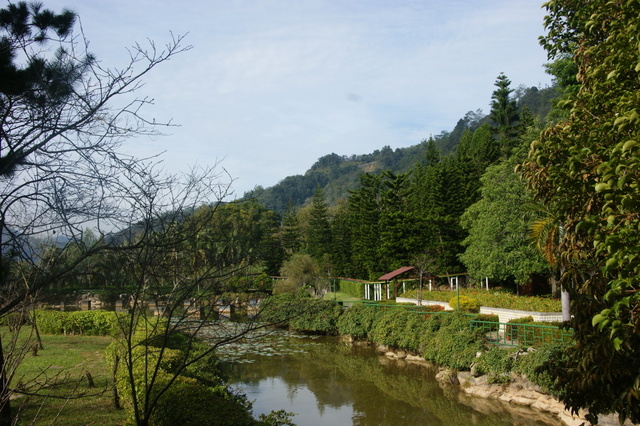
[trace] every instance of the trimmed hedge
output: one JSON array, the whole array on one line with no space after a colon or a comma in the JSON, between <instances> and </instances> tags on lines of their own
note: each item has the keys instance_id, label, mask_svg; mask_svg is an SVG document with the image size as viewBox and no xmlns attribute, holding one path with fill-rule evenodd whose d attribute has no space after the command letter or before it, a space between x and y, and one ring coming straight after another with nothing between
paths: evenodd
<instances>
[{"instance_id":1,"label":"trimmed hedge","mask_svg":"<svg viewBox=\"0 0 640 426\"><path fill-rule=\"evenodd\" d=\"M96 335L115 335L118 330L118 318L116 313L112 311L95 310L89 311L78 311L64 312L38 309L32 312L32 320L35 319L38 329L41 333L50 334L57 334Z\"/></svg>"}]
</instances>

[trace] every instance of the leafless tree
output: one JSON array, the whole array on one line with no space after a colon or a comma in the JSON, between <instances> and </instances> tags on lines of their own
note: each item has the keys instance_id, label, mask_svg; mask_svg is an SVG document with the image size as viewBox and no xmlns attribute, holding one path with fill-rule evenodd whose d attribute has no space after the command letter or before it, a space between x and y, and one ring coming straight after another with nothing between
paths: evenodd
<instances>
[{"instance_id":1,"label":"leafless tree","mask_svg":"<svg viewBox=\"0 0 640 426\"><path fill-rule=\"evenodd\" d=\"M153 102L151 98L139 95L143 78L156 67L190 48L181 36L174 36L161 48L151 41L146 45L135 44L129 51L129 65L121 69L106 68L88 52L85 34L74 35L75 14L67 11L57 14L44 9L40 5L20 2L0 10L0 59L3 63L0 88L0 320L6 323L10 318L13 326L5 328L0 336L0 424L10 424L12 416L10 398L15 391L11 382L27 346L16 344L21 318L36 294L42 289L68 277L82 261L102 251L115 249L116 238L107 244L82 245L82 230L90 226L99 235L117 235L125 237L135 229L134 225L151 223L161 210L175 211L207 201L208 196L220 188L219 176L212 167L201 170L198 176L168 176L159 168L156 156L140 160L122 153L123 143L134 136L159 134L161 126L171 126L170 122L160 123L143 118L143 108ZM66 249L72 245L83 247L80 255L72 262L61 262ZM146 241L139 237L138 245Z\"/></svg>"}]
</instances>

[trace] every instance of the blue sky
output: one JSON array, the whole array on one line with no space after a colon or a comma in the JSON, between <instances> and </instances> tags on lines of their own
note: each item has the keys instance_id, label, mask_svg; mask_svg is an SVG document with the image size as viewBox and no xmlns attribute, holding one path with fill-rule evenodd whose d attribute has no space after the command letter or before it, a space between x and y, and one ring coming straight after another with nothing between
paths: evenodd
<instances>
[{"instance_id":1,"label":"blue sky","mask_svg":"<svg viewBox=\"0 0 640 426\"><path fill-rule=\"evenodd\" d=\"M44 0L44 6L58 11L65 6L79 14L91 50L105 66L116 67L128 64L127 46L150 39L163 46L170 38L170 33L187 34L186 43L194 47L150 73L140 94L155 98L155 105L147 110L147 117L172 121L180 125L158 139L140 138L126 142L129 151L142 157L163 151L162 160L168 172L187 171L193 164L210 165L219 162L234 179L236 197L258 185L270 187L289 175L304 173L319 157L335 152L340 155L365 154L387 145L394 148L414 145L453 126L469 110L483 109L487 113L496 76L503 71L512 81L512 86L547 86L551 78L544 73L545 53L537 41L543 33L541 3L529 0L192 0L181 1L149 0Z\"/></svg>"}]
</instances>

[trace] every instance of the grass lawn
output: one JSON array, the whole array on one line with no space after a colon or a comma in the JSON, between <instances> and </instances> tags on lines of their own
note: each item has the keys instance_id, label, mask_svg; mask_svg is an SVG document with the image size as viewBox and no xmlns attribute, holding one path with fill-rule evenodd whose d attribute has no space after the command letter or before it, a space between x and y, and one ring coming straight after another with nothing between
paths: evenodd
<instances>
[{"instance_id":1,"label":"grass lawn","mask_svg":"<svg viewBox=\"0 0 640 426\"><path fill-rule=\"evenodd\" d=\"M124 411L113 409L111 387L112 383L110 371L104 359L104 350L113 338L100 336L76 336L42 335L44 349L39 350L36 356L30 353L24 358L14 382L20 381L27 383L34 380L40 384L48 383L40 392L51 396L20 396L12 402L14 413L19 410L18 424L39 424L82 425L96 424L113 425L123 424L125 417ZM87 372L91 375L95 384L94 388L88 387ZM72 394L90 394L80 398L66 398Z\"/></svg>"},{"instance_id":2,"label":"grass lawn","mask_svg":"<svg viewBox=\"0 0 640 426\"><path fill-rule=\"evenodd\" d=\"M361 301L361 299L352 296L346 293L338 292L335 293L331 292L330 293L326 293L323 298L326 300L335 300L339 302L343 302L348 301L346 302L355 301Z\"/></svg>"}]
</instances>

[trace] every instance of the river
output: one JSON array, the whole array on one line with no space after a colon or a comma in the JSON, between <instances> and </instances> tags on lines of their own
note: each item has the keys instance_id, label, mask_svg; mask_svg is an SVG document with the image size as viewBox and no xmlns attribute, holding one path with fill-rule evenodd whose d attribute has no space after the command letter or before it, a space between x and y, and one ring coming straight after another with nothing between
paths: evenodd
<instances>
[{"instance_id":1,"label":"river","mask_svg":"<svg viewBox=\"0 0 640 426\"><path fill-rule=\"evenodd\" d=\"M278 331L266 338L251 340L223 348L219 353L225 370L233 387L246 394L249 400L253 401L254 415L282 409L296 413L292 420L298 425L361 425L412 425L556 425L561 423L555 418L528 408L508 407L500 402L470 397L453 387L443 389L435 379L436 369L428 364L393 360L376 353L375 348L341 343L337 338L299 335L295 333Z\"/></svg>"}]
</instances>

